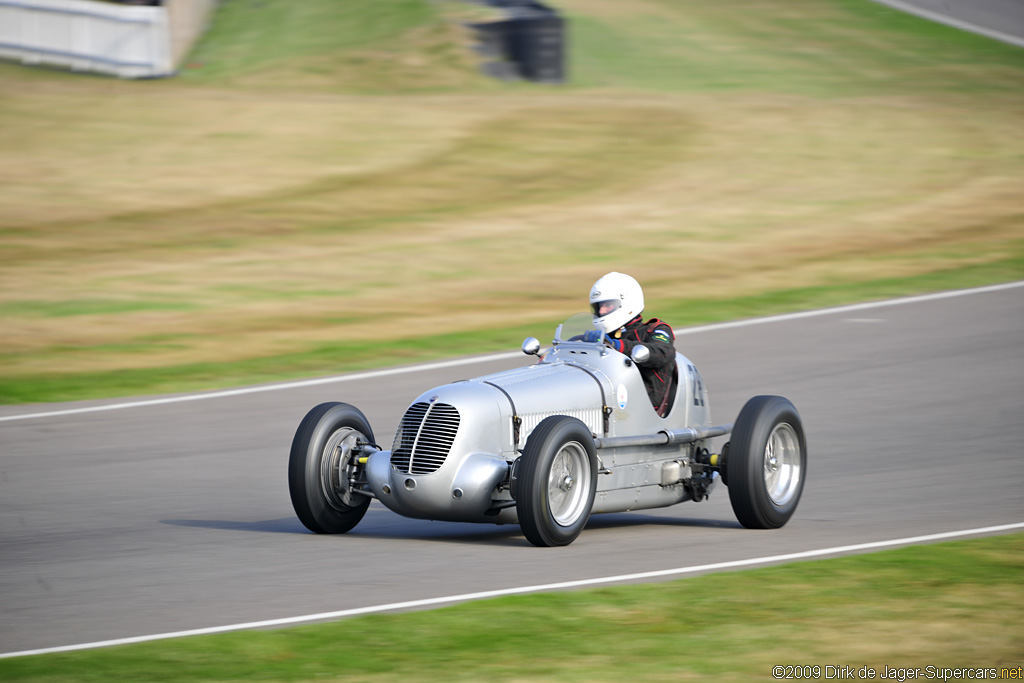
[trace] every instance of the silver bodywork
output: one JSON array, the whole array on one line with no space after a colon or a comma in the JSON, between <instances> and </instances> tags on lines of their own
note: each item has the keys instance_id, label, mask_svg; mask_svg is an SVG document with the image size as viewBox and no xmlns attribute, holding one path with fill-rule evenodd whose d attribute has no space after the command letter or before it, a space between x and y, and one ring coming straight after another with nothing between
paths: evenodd
<instances>
[{"instance_id":1,"label":"silver bodywork","mask_svg":"<svg viewBox=\"0 0 1024 683\"><path fill-rule=\"evenodd\" d=\"M514 489L517 459L534 428L547 416L566 415L580 419L594 435L598 458L597 492L592 512L610 512L667 506L707 494L718 476L697 461L707 438L728 433L730 426L711 428L707 391L696 367L683 354L676 353L675 395L666 418L660 417L651 404L635 361L599 343L579 340L577 333L590 327L590 315L575 316L561 326L549 351L534 365L453 383L426 391L413 401L400 424L391 450L372 450L365 461L365 480L374 496L395 512L409 517L466 522L517 523Z\"/></svg>"}]
</instances>

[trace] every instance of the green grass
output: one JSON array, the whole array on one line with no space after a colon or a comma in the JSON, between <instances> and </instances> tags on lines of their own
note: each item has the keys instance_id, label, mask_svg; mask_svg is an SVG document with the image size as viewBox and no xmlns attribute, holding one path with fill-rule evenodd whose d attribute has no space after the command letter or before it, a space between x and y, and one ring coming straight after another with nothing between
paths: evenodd
<instances>
[{"instance_id":1,"label":"green grass","mask_svg":"<svg viewBox=\"0 0 1024 683\"><path fill-rule=\"evenodd\" d=\"M28 300L18 301L10 301L0 304L0 315L32 317L66 317L111 314L145 311L177 311L192 310L191 304L166 301L117 300L82 298L75 298L56 302L40 302Z\"/></svg>"},{"instance_id":2,"label":"green grass","mask_svg":"<svg viewBox=\"0 0 1024 683\"><path fill-rule=\"evenodd\" d=\"M524 335L546 338L557 321L580 309L591 282L610 269L634 273L645 287L650 313L681 326L1024 278L1024 50L911 17L866 0L746 0L724 4L685 0L560 0L569 21L570 81L561 87L493 81L482 76L461 21L479 17L479 8L454 2L407 0L343 3L332 0L232 0L220 4L214 22L176 79L133 82L0 63L0 403L42 402L223 387L513 348Z\"/></svg>"},{"instance_id":3,"label":"green grass","mask_svg":"<svg viewBox=\"0 0 1024 683\"><path fill-rule=\"evenodd\" d=\"M567 2L573 23L575 81L582 86L639 87L656 90L764 91L828 97L919 93L1008 91L1020 87L1020 49L861 0L794 0L786 4L749 1L704 4L700 7L678 2L648 2L607 16L588 10L584 3ZM961 67L973 73L985 72L983 79L958 79L956 72Z\"/></svg>"},{"instance_id":4,"label":"green grass","mask_svg":"<svg viewBox=\"0 0 1024 683\"><path fill-rule=\"evenodd\" d=\"M1015 669L1022 663L1024 635L1024 534L1014 534L670 581L662 583L500 598L425 612L357 617L327 624L268 631L252 631L170 640L92 650L0 660L0 678L7 681L308 681L336 679L362 681L587 681L770 680L773 665L821 666L838 666L883 668L974 667Z\"/></svg>"},{"instance_id":5,"label":"green grass","mask_svg":"<svg viewBox=\"0 0 1024 683\"><path fill-rule=\"evenodd\" d=\"M296 81L317 84L313 87L364 92L410 92L453 88L452 78L464 84L469 57L453 39L457 34L445 14L453 3L437 3L418 0L381 0L371 3L308 2L298 3L279 0L233 0L219 5L212 28L189 58L181 74L186 82L207 85L294 88ZM487 88L490 84L482 78L476 79L477 87Z\"/></svg>"}]
</instances>

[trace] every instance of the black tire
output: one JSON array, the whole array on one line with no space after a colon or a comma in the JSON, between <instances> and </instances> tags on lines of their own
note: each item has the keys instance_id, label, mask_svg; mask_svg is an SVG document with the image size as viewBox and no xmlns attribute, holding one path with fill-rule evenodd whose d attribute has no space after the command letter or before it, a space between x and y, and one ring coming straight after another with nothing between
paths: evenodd
<instances>
[{"instance_id":1,"label":"black tire","mask_svg":"<svg viewBox=\"0 0 1024 683\"><path fill-rule=\"evenodd\" d=\"M355 465L351 457L355 442L373 443L374 438L368 421L360 411L351 405L333 402L320 404L311 410L301 422L294 436L290 453L288 475L291 500L297 516L308 529L316 533L333 534L345 533L355 527L364 515L371 498L351 491L347 476Z\"/></svg>"},{"instance_id":2,"label":"black tire","mask_svg":"<svg viewBox=\"0 0 1024 683\"><path fill-rule=\"evenodd\" d=\"M738 520L744 527L754 529L779 528L786 524L795 511L801 496L807 473L807 449L801 418L791 402L780 396L757 396L750 399L742 409L735 423L726 461L727 478L731 505Z\"/></svg>"},{"instance_id":3,"label":"black tire","mask_svg":"<svg viewBox=\"0 0 1024 683\"><path fill-rule=\"evenodd\" d=\"M596 493L597 479L597 457L593 438L588 428L578 419L566 416L552 416L545 419L533 430L525 445L518 467L516 489L518 496L516 504L520 525L526 538L534 545L546 547L567 545L576 539L588 522Z\"/></svg>"}]
</instances>

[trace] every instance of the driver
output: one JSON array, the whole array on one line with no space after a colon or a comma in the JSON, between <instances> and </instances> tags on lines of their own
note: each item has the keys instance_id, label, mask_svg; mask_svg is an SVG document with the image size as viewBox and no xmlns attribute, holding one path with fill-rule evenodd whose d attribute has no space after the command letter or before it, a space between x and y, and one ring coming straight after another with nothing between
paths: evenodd
<instances>
[{"instance_id":1,"label":"driver","mask_svg":"<svg viewBox=\"0 0 1024 683\"><path fill-rule=\"evenodd\" d=\"M640 284L631 276L616 272L611 272L598 279L590 290L589 300L593 315L594 326L606 336L605 341L616 350L629 356L635 346L642 344L650 350L650 357L643 364L638 363L642 378L652 404L660 416L664 417L668 413L675 363L674 332L670 326L656 318L644 322L641 314L644 308L644 296Z\"/></svg>"}]
</instances>

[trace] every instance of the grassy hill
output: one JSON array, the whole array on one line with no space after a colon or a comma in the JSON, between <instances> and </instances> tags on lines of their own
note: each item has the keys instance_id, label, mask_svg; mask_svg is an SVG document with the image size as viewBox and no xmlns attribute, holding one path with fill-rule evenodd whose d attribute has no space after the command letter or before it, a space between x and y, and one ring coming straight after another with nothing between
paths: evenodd
<instances>
[{"instance_id":1,"label":"grassy hill","mask_svg":"<svg viewBox=\"0 0 1024 683\"><path fill-rule=\"evenodd\" d=\"M1024 277L1024 50L907 16L866 0L766 0L711 3L690 0L564 0L554 3L569 19L569 83L562 87L500 82L482 77L465 22L487 11L454 1L228 0L177 79L134 82L0 64L0 300L0 402L14 403L216 387L516 346L526 333L544 338L556 321L581 308L591 281L610 269L632 272L644 283L652 312L679 325Z\"/></svg>"}]
</instances>

